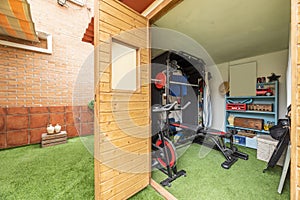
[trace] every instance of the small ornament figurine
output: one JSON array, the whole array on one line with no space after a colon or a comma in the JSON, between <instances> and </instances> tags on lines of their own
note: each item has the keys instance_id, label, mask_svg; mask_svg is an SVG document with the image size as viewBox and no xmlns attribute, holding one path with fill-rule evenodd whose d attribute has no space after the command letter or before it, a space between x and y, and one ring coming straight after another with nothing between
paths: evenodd
<instances>
[{"instance_id":1,"label":"small ornament figurine","mask_svg":"<svg viewBox=\"0 0 300 200\"><path fill-rule=\"evenodd\" d=\"M230 114L227 120L228 120L229 125L233 126L234 124L234 117L235 119L234 115Z\"/></svg>"},{"instance_id":2,"label":"small ornament figurine","mask_svg":"<svg viewBox=\"0 0 300 200\"><path fill-rule=\"evenodd\" d=\"M61 130L61 126L59 124L55 124L57 125L54 127L56 133L59 133Z\"/></svg>"},{"instance_id":3,"label":"small ornament figurine","mask_svg":"<svg viewBox=\"0 0 300 200\"><path fill-rule=\"evenodd\" d=\"M47 128L47 133L49 134L53 134L54 132L54 127L51 125L53 124L49 124Z\"/></svg>"},{"instance_id":4,"label":"small ornament figurine","mask_svg":"<svg viewBox=\"0 0 300 200\"><path fill-rule=\"evenodd\" d=\"M278 81L278 79L282 76L280 75L276 75L275 73L271 73L271 76L266 77L269 79L269 82Z\"/></svg>"}]
</instances>

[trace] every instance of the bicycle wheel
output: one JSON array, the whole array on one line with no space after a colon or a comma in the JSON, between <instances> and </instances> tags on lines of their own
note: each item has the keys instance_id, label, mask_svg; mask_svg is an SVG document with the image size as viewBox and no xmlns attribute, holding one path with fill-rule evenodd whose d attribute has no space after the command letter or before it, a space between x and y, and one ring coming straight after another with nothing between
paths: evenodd
<instances>
[{"instance_id":1,"label":"bicycle wheel","mask_svg":"<svg viewBox=\"0 0 300 200\"><path fill-rule=\"evenodd\" d=\"M157 160L162 167L166 168L168 164L171 168L172 167L176 165L176 161L177 157L175 146L173 144L168 138L164 137L165 147L166 148L167 156L164 153L165 152L160 152L159 156L158 156ZM155 143L156 146L162 148L163 148L163 143L161 139L158 139ZM169 161L169 162L167 161L167 157L168 155Z\"/></svg>"}]
</instances>

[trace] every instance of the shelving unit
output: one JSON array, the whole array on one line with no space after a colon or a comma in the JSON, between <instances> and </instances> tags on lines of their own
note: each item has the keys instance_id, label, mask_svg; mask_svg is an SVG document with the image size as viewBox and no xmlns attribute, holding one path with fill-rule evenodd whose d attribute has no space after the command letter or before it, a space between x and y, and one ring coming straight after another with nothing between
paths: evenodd
<instances>
[{"instance_id":1,"label":"shelving unit","mask_svg":"<svg viewBox=\"0 0 300 200\"><path fill-rule=\"evenodd\" d=\"M256 149L257 145L257 136L261 134L270 134L269 130L263 130L265 129L260 130L252 128L242 127L231 125L229 124L228 119L229 116L232 115L235 117L247 118L258 119L263 119L263 123L266 124L268 121L276 125L278 118L278 98L279 94L278 85L278 81L273 82L265 83L257 83L257 89L269 89L273 92L271 96L242 96L234 97L226 96L225 101L233 103L239 103L249 101L252 103L247 105L247 110L227 110L226 108L226 115L225 122L227 131L234 129L240 131L250 131L256 134L256 136L252 138L240 135L234 136L234 142L239 145L248 147ZM248 110L249 106L251 104L255 105L262 104L272 104L272 111L258 110Z\"/></svg>"}]
</instances>

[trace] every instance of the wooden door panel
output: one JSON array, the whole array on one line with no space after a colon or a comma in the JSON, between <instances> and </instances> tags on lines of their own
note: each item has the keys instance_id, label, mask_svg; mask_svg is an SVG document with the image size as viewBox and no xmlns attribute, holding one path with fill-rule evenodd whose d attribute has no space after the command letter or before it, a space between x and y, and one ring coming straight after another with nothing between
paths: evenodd
<instances>
[{"instance_id":1,"label":"wooden door panel","mask_svg":"<svg viewBox=\"0 0 300 200\"><path fill-rule=\"evenodd\" d=\"M95 199L126 199L139 191L149 185L151 176L150 155L151 148L150 131L150 119L149 115L150 103L150 70L148 66L150 61L148 45L149 46L148 19L142 16L116 0L100 0L95 3L95 10L100 10L95 19L95 77L99 79L95 81L96 89L96 96L95 111L98 127L95 128ZM111 70L112 54L112 39L137 48L137 65L139 69L138 84L139 88L134 92L113 90L111 86L112 80ZM139 68L142 64L145 67Z\"/></svg>"}]
</instances>

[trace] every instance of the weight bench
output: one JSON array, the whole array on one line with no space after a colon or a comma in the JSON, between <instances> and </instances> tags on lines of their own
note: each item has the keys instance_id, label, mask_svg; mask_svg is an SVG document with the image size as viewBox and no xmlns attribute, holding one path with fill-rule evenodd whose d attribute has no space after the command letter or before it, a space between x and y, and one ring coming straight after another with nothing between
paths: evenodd
<instances>
[{"instance_id":1,"label":"weight bench","mask_svg":"<svg viewBox=\"0 0 300 200\"><path fill-rule=\"evenodd\" d=\"M170 126L181 128L183 132L184 131L187 138L183 140L179 140L175 145L176 146L183 143L187 142L187 140L193 141L193 142L213 148L221 152L225 158L226 160L220 165L225 169L229 169L238 159L239 158L244 160L248 160L248 155L244 153L238 151L237 146L236 148L233 144L233 137L237 132L233 130L232 132L224 132L216 129L206 128L205 128L201 126L190 125L181 123L170 123ZM229 147L227 147L225 143L226 138L229 142Z\"/></svg>"}]
</instances>

